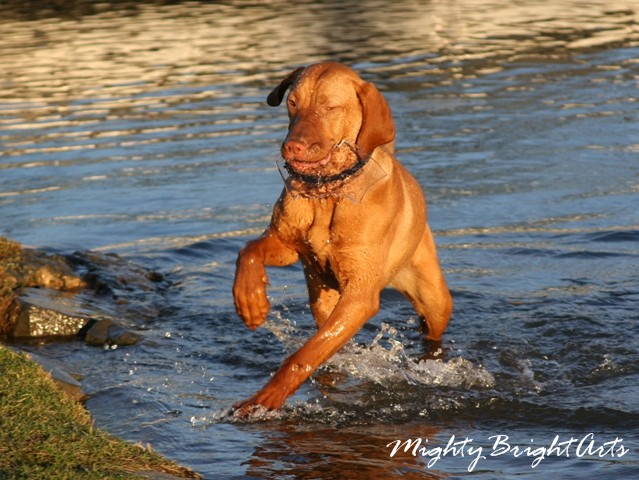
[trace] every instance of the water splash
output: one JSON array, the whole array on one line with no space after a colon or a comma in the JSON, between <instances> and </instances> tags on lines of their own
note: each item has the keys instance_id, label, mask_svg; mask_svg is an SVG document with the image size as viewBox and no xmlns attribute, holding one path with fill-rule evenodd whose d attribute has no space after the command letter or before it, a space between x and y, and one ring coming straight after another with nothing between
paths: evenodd
<instances>
[{"instance_id":1,"label":"water splash","mask_svg":"<svg viewBox=\"0 0 639 480\"><path fill-rule=\"evenodd\" d=\"M328 367L348 374L359 379L381 385L398 382L404 382L410 385L457 387L468 389L493 387L495 383L493 375L481 365L476 365L469 360L462 357L455 357L446 361L414 358L406 350L403 335L395 328L382 322L380 331L369 345L359 345L351 343L329 360Z\"/></svg>"},{"instance_id":2,"label":"water splash","mask_svg":"<svg viewBox=\"0 0 639 480\"><path fill-rule=\"evenodd\" d=\"M370 343L358 343L352 341L336 354L314 374L310 383L313 391L302 400L291 400L279 411L269 411L258 408L245 417L234 416L231 408L226 408L205 416L193 416L190 423L196 428L206 428L217 423L258 423L268 421L296 420L334 424L342 424L374 416L385 418L392 416L417 415L426 416L433 410L446 410L458 404L456 397L472 391L489 389L495 386L495 378L486 368L462 357L454 357L448 360L424 360L417 358L409 352L409 341L394 327L382 322L379 331ZM302 345L308 333L277 310L265 326L285 347L287 351L293 352ZM424 388L445 389L449 392L443 396L425 394ZM455 391L449 399L451 388Z\"/></svg>"},{"instance_id":3,"label":"water splash","mask_svg":"<svg viewBox=\"0 0 639 480\"><path fill-rule=\"evenodd\" d=\"M392 382L402 381L412 385L420 385L471 388L491 388L496 383L493 375L481 365L476 365L469 360L462 357L455 357L446 361L414 358L407 350L406 345L413 343L394 327L386 323L382 323L379 332L369 344L352 341L327 361L318 371L339 372L366 382L382 385ZM284 345L290 353L301 347L307 334L294 323L279 312L274 312L273 317L278 321L269 321L266 326Z\"/></svg>"},{"instance_id":4,"label":"water splash","mask_svg":"<svg viewBox=\"0 0 639 480\"><path fill-rule=\"evenodd\" d=\"M285 419L291 417L291 410L287 407L277 410L272 411L262 407L255 408L246 416L235 415L232 407L220 410L204 416L193 416L189 419L193 428L206 428L218 423L258 423L268 421L276 421Z\"/></svg>"}]
</instances>

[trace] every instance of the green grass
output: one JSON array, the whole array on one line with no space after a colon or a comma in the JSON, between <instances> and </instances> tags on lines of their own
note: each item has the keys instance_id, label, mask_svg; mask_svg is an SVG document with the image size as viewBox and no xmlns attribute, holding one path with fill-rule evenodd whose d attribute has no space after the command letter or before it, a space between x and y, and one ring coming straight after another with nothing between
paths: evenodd
<instances>
[{"instance_id":1,"label":"green grass","mask_svg":"<svg viewBox=\"0 0 639 480\"><path fill-rule=\"evenodd\" d=\"M88 414L83 407L64 396L55 386L50 377L25 355L14 351L0 345L0 479L121 479L136 478L135 472L161 472L184 478L198 478L197 474L166 459L151 450L123 442L94 427Z\"/></svg>"}]
</instances>

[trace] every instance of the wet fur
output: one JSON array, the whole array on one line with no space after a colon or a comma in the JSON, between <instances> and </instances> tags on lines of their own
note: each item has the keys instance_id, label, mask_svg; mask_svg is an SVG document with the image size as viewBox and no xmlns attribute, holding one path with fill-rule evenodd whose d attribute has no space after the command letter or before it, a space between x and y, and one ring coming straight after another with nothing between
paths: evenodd
<instances>
[{"instance_id":1,"label":"wet fur","mask_svg":"<svg viewBox=\"0 0 639 480\"><path fill-rule=\"evenodd\" d=\"M358 203L338 195L325 198L295 195L284 189L274 208L270 224L261 237L248 243L239 253L233 291L237 312L250 330L259 327L266 319L270 307L266 292L268 281L265 266L285 266L301 260L308 288L310 303L317 330L300 349L284 361L280 368L261 390L235 407L240 413L247 413L259 405L268 409L278 409L314 371L344 345L379 309L381 290L388 286L394 287L410 299L424 323L426 340L439 341L448 323L452 310L452 300L439 264L433 237L427 223L425 198L418 183L393 155L395 129L388 104L374 85L364 81L350 68L334 62L327 62L293 70L268 96L268 103L273 106L280 105L288 88L289 130L281 149L282 158L295 168L321 175L346 168L360 157L368 161L359 174L348 180L366 192ZM380 181L374 175L370 157L387 175ZM354 149L334 149L341 141L354 145Z\"/></svg>"}]
</instances>

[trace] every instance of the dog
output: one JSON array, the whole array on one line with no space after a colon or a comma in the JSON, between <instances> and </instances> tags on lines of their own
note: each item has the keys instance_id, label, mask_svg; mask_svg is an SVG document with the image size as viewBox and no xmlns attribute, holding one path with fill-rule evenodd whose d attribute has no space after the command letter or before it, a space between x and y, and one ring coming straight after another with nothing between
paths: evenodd
<instances>
[{"instance_id":1,"label":"dog","mask_svg":"<svg viewBox=\"0 0 639 480\"><path fill-rule=\"evenodd\" d=\"M301 348L285 360L266 385L253 396L235 405L233 411L246 415L257 408L278 409L317 368L345 345L380 308L380 292L389 285L410 299L421 320L425 340L439 342L451 316L453 302L439 263L434 240L428 224L425 198L419 184L394 156L395 127L388 104L376 87L360 78L351 68L337 62L324 62L292 70L266 98L269 106L279 106L290 87L286 102L289 118L288 134L281 146L281 154L288 177L283 191L274 207L270 224L259 238L248 242L238 253L233 291L236 311L249 329L254 330L266 320L270 307L266 292L268 281L265 266L287 266L301 260L308 289L311 310L318 329Z\"/></svg>"}]
</instances>

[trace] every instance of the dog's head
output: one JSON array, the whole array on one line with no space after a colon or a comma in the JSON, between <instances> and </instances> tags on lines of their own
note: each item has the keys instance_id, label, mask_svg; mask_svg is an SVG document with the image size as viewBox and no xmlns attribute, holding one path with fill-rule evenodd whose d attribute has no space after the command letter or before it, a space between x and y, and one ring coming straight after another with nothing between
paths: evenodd
<instances>
[{"instance_id":1,"label":"dog's head","mask_svg":"<svg viewBox=\"0 0 639 480\"><path fill-rule=\"evenodd\" d=\"M291 170L304 175L332 176L352 167L354 162L367 160L375 149L394 140L395 130L389 106L375 86L362 80L350 67L334 62L325 62L298 68L287 75L268 96L267 101L270 106L279 106L286 92L290 88L287 105L290 120L288 133L281 147L281 154Z\"/></svg>"}]
</instances>

